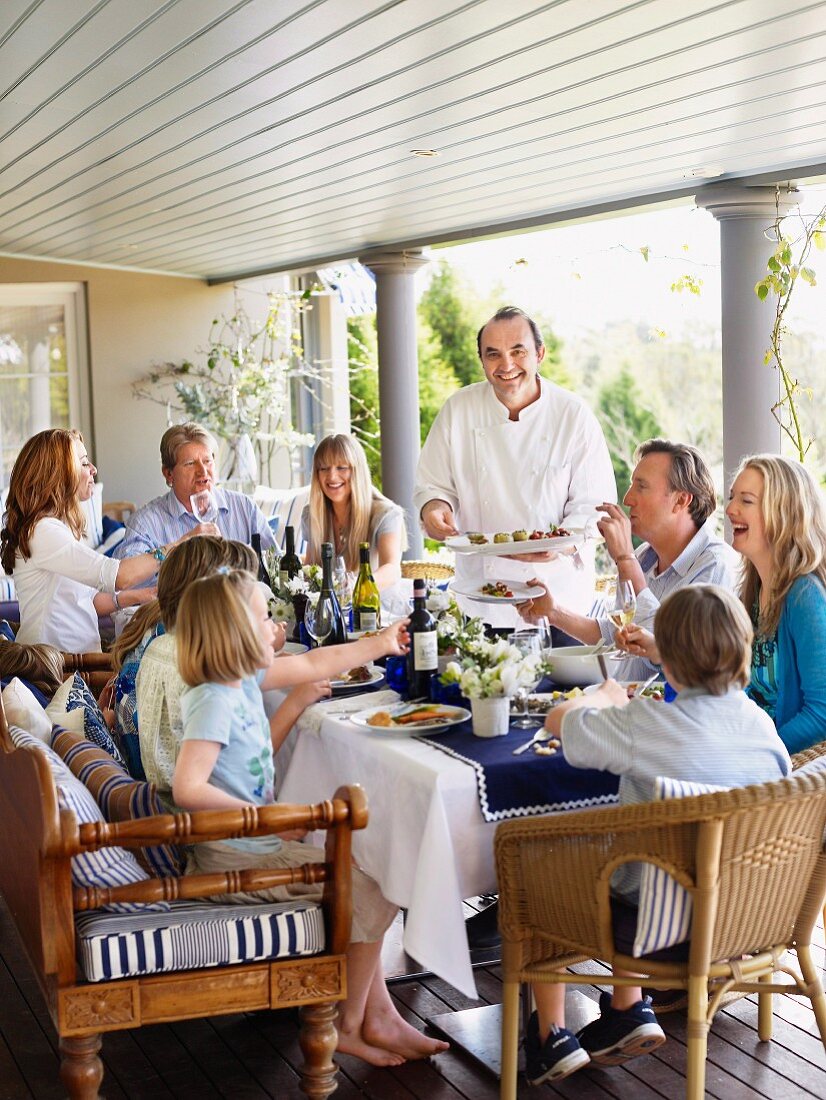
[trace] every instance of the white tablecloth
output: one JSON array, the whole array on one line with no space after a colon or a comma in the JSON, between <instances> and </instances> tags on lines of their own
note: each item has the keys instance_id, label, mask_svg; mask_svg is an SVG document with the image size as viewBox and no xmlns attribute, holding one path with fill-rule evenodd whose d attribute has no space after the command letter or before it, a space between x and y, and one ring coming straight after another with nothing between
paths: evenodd
<instances>
[{"instance_id":1,"label":"white tablecloth","mask_svg":"<svg viewBox=\"0 0 826 1100\"><path fill-rule=\"evenodd\" d=\"M367 828L353 834L354 857L362 868L378 881L386 898L408 910L403 942L407 953L469 997L477 996L464 925L462 899L497 889L492 849L495 825L482 821L473 768L401 733L377 733L358 727L344 717L325 716L318 733L309 728L298 734L294 730L275 758L281 802L313 802L331 797L338 785L359 782L367 792L370 820ZM275 705L279 693L267 693L268 711ZM321 705L336 712L337 699Z\"/></svg>"}]
</instances>

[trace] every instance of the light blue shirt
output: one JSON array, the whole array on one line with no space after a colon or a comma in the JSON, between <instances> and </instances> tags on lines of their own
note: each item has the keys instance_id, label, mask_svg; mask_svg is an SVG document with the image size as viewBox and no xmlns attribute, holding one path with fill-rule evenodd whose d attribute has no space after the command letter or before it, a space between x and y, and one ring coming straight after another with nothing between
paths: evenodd
<instances>
[{"instance_id":1,"label":"light blue shirt","mask_svg":"<svg viewBox=\"0 0 826 1100\"><path fill-rule=\"evenodd\" d=\"M731 590L735 587L739 556L730 546L712 532L708 521L697 532L682 552L669 567L660 574L656 572L658 561L657 553L645 542L635 553L646 580L646 587L637 594L637 607L634 621L640 626L653 632L654 619L661 602L670 594L683 586L695 584L717 584ZM642 680L658 669L644 658L624 658L621 670L616 674L624 680ZM612 644L616 630L605 613L596 619L605 641Z\"/></svg>"},{"instance_id":2,"label":"light blue shirt","mask_svg":"<svg viewBox=\"0 0 826 1100\"><path fill-rule=\"evenodd\" d=\"M152 551L158 547L175 541L196 526L200 522L178 499L171 489L167 493L152 500L132 514L126 522L126 534L114 552L114 557L121 559ZM216 523L223 537L250 545L251 535L257 532L261 537L262 548L273 547L276 543L266 518L252 500L244 494L229 490L216 488L215 492L219 514Z\"/></svg>"}]
</instances>

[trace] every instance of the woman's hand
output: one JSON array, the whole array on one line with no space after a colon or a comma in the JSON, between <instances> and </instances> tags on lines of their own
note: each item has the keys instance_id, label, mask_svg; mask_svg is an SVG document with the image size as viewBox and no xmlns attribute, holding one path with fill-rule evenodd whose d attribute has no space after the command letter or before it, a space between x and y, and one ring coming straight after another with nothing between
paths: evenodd
<instances>
[{"instance_id":1,"label":"woman's hand","mask_svg":"<svg viewBox=\"0 0 826 1100\"><path fill-rule=\"evenodd\" d=\"M617 631L615 635L615 643L617 647L634 656L642 657L654 664L660 664L661 660L659 651L653 634L633 622L627 626Z\"/></svg>"},{"instance_id":2,"label":"woman's hand","mask_svg":"<svg viewBox=\"0 0 826 1100\"><path fill-rule=\"evenodd\" d=\"M537 595L526 601L517 604L516 609L520 616L527 622L536 623L539 618L546 617L550 623L555 606L555 602L548 589L538 578L533 578L527 582L528 586L538 588Z\"/></svg>"}]
</instances>

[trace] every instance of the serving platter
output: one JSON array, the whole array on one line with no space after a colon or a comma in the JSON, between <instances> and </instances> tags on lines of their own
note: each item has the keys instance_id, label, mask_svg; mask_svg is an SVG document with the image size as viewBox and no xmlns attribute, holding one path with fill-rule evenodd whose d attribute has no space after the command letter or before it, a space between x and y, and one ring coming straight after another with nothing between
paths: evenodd
<instances>
[{"instance_id":1,"label":"serving platter","mask_svg":"<svg viewBox=\"0 0 826 1100\"><path fill-rule=\"evenodd\" d=\"M566 536L556 536L530 540L512 540L505 542L494 543L494 533L484 533L488 543L478 544L472 543L466 535L450 536L445 539L445 543L454 553L461 554L501 555L526 554L547 551L559 551L576 547L586 539L585 529L571 529L571 534Z\"/></svg>"}]
</instances>

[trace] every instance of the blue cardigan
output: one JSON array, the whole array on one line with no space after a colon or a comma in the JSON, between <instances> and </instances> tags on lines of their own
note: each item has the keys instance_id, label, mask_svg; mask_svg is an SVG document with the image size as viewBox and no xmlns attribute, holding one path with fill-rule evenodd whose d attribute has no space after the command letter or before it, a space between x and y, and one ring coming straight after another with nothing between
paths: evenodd
<instances>
[{"instance_id":1,"label":"blue cardigan","mask_svg":"<svg viewBox=\"0 0 826 1100\"><path fill-rule=\"evenodd\" d=\"M785 599L777 631L776 672L778 692L775 716L777 730L791 755L826 739L826 590L819 580L810 575L803 575L794 582Z\"/></svg>"}]
</instances>

